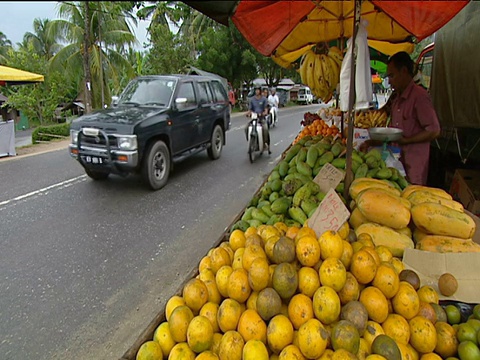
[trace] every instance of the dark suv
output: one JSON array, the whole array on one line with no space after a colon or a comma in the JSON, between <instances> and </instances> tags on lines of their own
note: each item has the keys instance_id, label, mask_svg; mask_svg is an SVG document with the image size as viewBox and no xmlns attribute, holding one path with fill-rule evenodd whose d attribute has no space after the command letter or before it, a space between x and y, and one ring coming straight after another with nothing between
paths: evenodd
<instances>
[{"instance_id":1,"label":"dark suv","mask_svg":"<svg viewBox=\"0 0 480 360\"><path fill-rule=\"evenodd\" d=\"M142 76L131 81L120 96L115 107L94 112L80 117L72 122L70 130L71 136L70 153L84 168L88 176L96 180L106 179L110 173L125 175L135 172L141 173L146 183L154 190L160 189L167 183L172 164L206 149L209 157L214 160L219 158L225 142L225 132L230 128L230 112L227 91L219 80L213 77L192 75L171 75L167 76Z\"/></svg>"}]
</instances>

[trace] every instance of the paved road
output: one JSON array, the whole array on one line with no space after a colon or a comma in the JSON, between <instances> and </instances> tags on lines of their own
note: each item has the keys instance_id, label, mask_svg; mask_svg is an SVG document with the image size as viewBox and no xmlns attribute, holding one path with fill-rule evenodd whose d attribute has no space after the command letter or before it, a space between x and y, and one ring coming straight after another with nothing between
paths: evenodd
<instances>
[{"instance_id":1,"label":"paved road","mask_svg":"<svg viewBox=\"0 0 480 360\"><path fill-rule=\"evenodd\" d=\"M149 191L137 176L126 177L113 176L106 182L95 182L87 178L79 164L70 158L66 149L0 163L0 180L3 185L0 197L0 336L0 358L5 360L22 359L119 359L162 308L186 277L219 238L238 213L243 209L298 132L304 111L317 111L318 105L280 109L280 126L271 130L273 154L250 164L243 129L245 117L239 115L234 117L231 130L227 133L227 144L220 159L212 162L203 152L177 165L166 187L156 192Z\"/></svg>"}]
</instances>

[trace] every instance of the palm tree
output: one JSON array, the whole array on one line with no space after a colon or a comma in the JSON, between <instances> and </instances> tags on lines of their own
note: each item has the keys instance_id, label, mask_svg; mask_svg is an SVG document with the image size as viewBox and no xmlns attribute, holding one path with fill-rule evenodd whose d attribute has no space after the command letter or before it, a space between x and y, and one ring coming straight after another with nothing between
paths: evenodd
<instances>
[{"instance_id":1,"label":"palm tree","mask_svg":"<svg viewBox=\"0 0 480 360\"><path fill-rule=\"evenodd\" d=\"M12 48L12 44L10 40L7 39L6 35L2 32L0 30L0 64L4 64L6 63L8 50Z\"/></svg>"},{"instance_id":2,"label":"palm tree","mask_svg":"<svg viewBox=\"0 0 480 360\"><path fill-rule=\"evenodd\" d=\"M196 58L198 47L201 37L205 34L208 29L213 28L217 29L220 25L213 20L202 13L192 8L187 6L187 8L185 9L180 8L181 13L182 11L183 17L182 22L179 28L179 32L182 36L184 40L188 43L192 50L192 57Z\"/></svg>"},{"instance_id":3,"label":"palm tree","mask_svg":"<svg viewBox=\"0 0 480 360\"><path fill-rule=\"evenodd\" d=\"M92 108L98 108L103 105L103 98L110 99L109 80L114 84L118 84L123 73L130 77L134 77L134 71L131 65L118 51L137 42L126 20L124 12L113 2L90 2L61 3L59 10L60 19L51 21L50 31L68 44L52 58L51 67L58 69L62 67L74 76L80 76L82 85L90 82L92 94ZM88 76L91 72L91 82ZM85 68L84 64L89 64Z\"/></svg>"},{"instance_id":4,"label":"palm tree","mask_svg":"<svg viewBox=\"0 0 480 360\"><path fill-rule=\"evenodd\" d=\"M179 22L182 16L183 7L180 7L180 3L176 1L148 1L151 5L146 6L141 9L137 11L137 17L142 20L145 20L151 18L151 22L147 30L150 34L151 27L159 24L164 25L168 27L170 22L177 26L179 25Z\"/></svg>"},{"instance_id":5,"label":"palm tree","mask_svg":"<svg viewBox=\"0 0 480 360\"><path fill-rule=\"evenodd\" d=\"M31 42L36 52L40 55L44 56L48 59L52 58L61 48L61 45L56 41L58 40L55 35L49 29L50 23L51 23L49 19L45 19L35 18L33 24L34 33L29 32L25 33L24 38L24 42Z\"/></svg>"}]
</instances>

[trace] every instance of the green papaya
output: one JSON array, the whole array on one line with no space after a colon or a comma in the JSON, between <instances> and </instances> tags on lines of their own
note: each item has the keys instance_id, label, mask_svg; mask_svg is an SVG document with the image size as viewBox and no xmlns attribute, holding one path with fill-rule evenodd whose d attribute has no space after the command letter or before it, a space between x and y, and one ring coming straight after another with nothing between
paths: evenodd
<instances>
[{"instance_id":1,"label":"green papaya","mask_svg":"<svg viewBox=\"0 0 480 360\"><path fill-rule=\"evenodd\" d=\"M274 192L271 194L270 195L268 199L269 202L272 203L280 197L280 196L279 192Z\"/></svg>"},{"instance_id":2,"label":"green papaya","mask_svg":"<svg viewBox=\"0 0 480 360\"><path fill-rule=\"evenodd\" d=\"M278 171L281 178L284 178L287 174L289 168L288 163L287 161L283 160L279 162L279 167Z\"/></svg>"},{"instance_id":3,"label":"green papaya","mask_svg":"<svg viewBox=\"0 0 480 360\"><path fill-rule=\"evenodd\" d=\"M339 156L339 155L344 149L344 147L339 143L335 143L331 148L330 152L331 151L335 157Z\"/></svg>"},{"instance_id":4,"label":"green papaya","mask_svg":"<svg viewBox=\"0 0 480 360\"><path fill-rule=\"evenodd\" d=\"M387 168L383 169L381 169L377 171L374 177L378 179L390 179L391 175L392 177L392 173L391 169Z\"/></svg>"},{"instance_id":5,"label":"green papaya","mask_svg":"<svg viewBox=\"0 0 480 360\"><path fill-rule=\"evenodd\" d=\"M293 206L300 206L301 202L311 196L311 189L308 184L304 184L300 189L296 191L293 197L293 202L292 200Z\"/></svg>"},{"instance_id":6,"label":"green papaya","mask_svg":"<svg viewBox=\"0 0 480 360\"><path fill-rule=\"evenodd\" d=\"M284 161L288 163L289 162L290 162L292 158L296 155L297 155L298 151L302 148L302 145L297 143L297 144L291 146L291 147L287 152L285 155Z\"/></svg>"},{"instance_id":7,"label":"green papaya","mask_svg":"<svg viewBox=\"0 0 480 360\"><path fill-rule=\"evenodd\" d=\"M346 159L344 158L337 158L333 160L332 160L331 164L335 167L339 169L343 169L344 171L346 164Z\"/></svg>"},{"instance_id":8,"label":"green papaya","mask_svg":"<svg viewBox=\"0 0 480 360\"><path fill-rule=\"evenodd\" d=\"M307 214L308 218L311 218L317 209L318 207L318 205L314 208Z\"/></svg>"},{"instance_id":9,"label":"green papaya","mask_svg":"<svg viewBox=\"0 0 480 360\"><path fill-rule=\"evenodd\" d=\"M310 166L305 162L298 159L297 158L297 163L296 168L297 166L297 172L303 175L311 177L312 175L312 170Z\"/></svg>"},{"instance_id":10,"label":"green papaya","mask_svg":"<svg viewBox=\"0 0 480 360\"><path fill-rule=\"evenodd\" d=\"M358 168L356 172L355 173L355 179L366 177L367 173L369 169L367 164L366 163L362 163Z\"/></svg>"},{"instance_id":11,"label":"green papaya","mask_svg":"<svg viewBox=\"0 0 480 360\"><path fill-rule=\"evenodd\" d=\"M282 183L282 189L283 187L283 183L292 179L296 178L295 175L296 173L297 175L296 171L295 173L289 173L284 179Z\"/></svg>"},{"instance_id":12,"label":"green papaya","mask_svg":"<svg viewBox=\"0 0 480 360\"><path fill-rule=\"evenodd\" d=\"M303 200L301 204L301 207L305 214L309 214L318 207L318 204L312 201L313 200L305 199L307 200Z\"/></svg>"},{"instance_id":13,"label":"green papaya","mask_svg":"<svg viewBox=\"0 0 480 360\"><path fill-rule=\"evenodd\" d=\"M268 198L268 197L273 191L268 182L262 189L261 193L261 197L264 198Z\"/></svg>"},{"instance_id":14,"label":"green papaya","mask_svg":"<svg viewBox=\"0 0 480 360\"><path fill-rule=\"evenodd\" d=\"M327 163L331 163L335 157L333 153L331 151L327 151L329 152L324 153L320 158L318 162L318 165L321 166L325 165Z\"/></svg>"},{"instance_id":15,"label":"green papaya","mask_svg":"<svg viewBox=\"0 0 480 360\"><path fill-rule=\"evenodd\" d=\"M274 214L271 209L271 205L266 205L261 208L261 209L266 215L270 217L274 215Z\"/></svg>"},{"instance_id":16,"label":"green papaya","mask_svg":"<svg viewBox=\"0 0 480 360\"><path fill-rule=\"evenodd\" d=\"M298 164L300 162L304 162L306 160L307 154L307 148L303 147L302 147L296 156L296 164Z\"/></svg>"},{"instance_id":17,"label":"green papaya","mask_svg":"<svg viewBox=\"0 0 480 360\"><path fill-rule=\"evenodd\" d=\"M256 207L248 207L245 211L241 218L241 220L243 220L247 221L252 219L252 214L251 216L252 210Z\"/></svg>"},{"instance_id":18,"label":"green papaya","mask_svg":"<svg viewBox=\"0 0 480 360\"><path fill-rule=\"evenodd\" d=\"M257 220L264 224L269 220L270 216L267 215L262 209L254 208L252 211L252 216L253 220Z\"/></svg>"},{"instance_id":19,"label":"green papaya","mask_svg":"<svg viewBox=\"0 0 480 360\"><path fill-rule=\"evenodd\" d=\"M316 147L312 146L310 146L307 152L307 156L306 161L307 165L311 168L313 168L317 160L318 156L318 150Z\"/></svg>"},{"instance_id":20,"label":"green papaya","mask_svg":"<svg viewBox=\"0 0 480 360\"><path fill-rule=\"evenodd\" d=\"M279 191L282 187L282 180L278 179L276 179L269 182L271 190L274 192L275 192Z\"/></svg>"},{"instance_id":21,"label":"green papaya","mask_svg":"<svg viewBox=\"0 0 480 360\"><path fill-rule=\"evenodd\" d=\"M304 224L307 219L307 217L306 215L301 208L296 206L293 206L288 209L288 213L292 219L302 225Z\"/></svg>"},{"instance_id":22,"label":"green papaya","mask_svg":"<svg viewBox=\"0 0 480 360\"><path fill-rule=\"evenodd\" d=\"M282 187L283 190L287 196L293 195L303 184L303 182L299 179L293 178L295 179L293 179L286 181L283 182Z\"/></svg>"},{"instance_id":23,"label":"green papaya","mask_svg":"<svg viewBox=\"0 0 480 360\"><path fill-rule=\"evenodd\" d=\"M273 213L276 214L286 214L290 205L290 200L285 197L281 197L283 198L279 198L272 203L270 208Z\"/></svg>"},{"instance_id":24,"label":"green papaya","mask_svg":"<svg viewBox=\"0 0 480 360\"><path fill-rule=\"evenodd\" d=\"M304 146L308 148L312 146L315 142L313 139L311 140L310 140L306 142L305 142Z\"/></svg>"}]
</instances>

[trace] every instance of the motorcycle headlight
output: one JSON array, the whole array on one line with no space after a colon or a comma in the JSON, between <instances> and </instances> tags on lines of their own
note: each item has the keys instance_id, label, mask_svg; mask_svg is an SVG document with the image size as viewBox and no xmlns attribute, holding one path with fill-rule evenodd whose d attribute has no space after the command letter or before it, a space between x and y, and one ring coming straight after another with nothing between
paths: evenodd
<instances>
[{"instance_id":1,"label":"motorcycle headlight","mask_svg":"<svg viewBox=\"0 0 480 360\"><path fill-rule=\"evenodd\" d=\"M137 148L137 139L136 135L131 135L133 136L119 136L117 140L118 148L122 150L136 150Z\"/></svg>"},{"instance_id":2,"label":"motorcycle headlight","mask_svg":"<svg viewBox=\"0 0 480 360\"><path fill-rule=\"evenodd\" d=\"M70 135L72 144L77 144L78 140L78 136L79 132L78 130L70 130Z\"/></svg>"}]
</instances>

